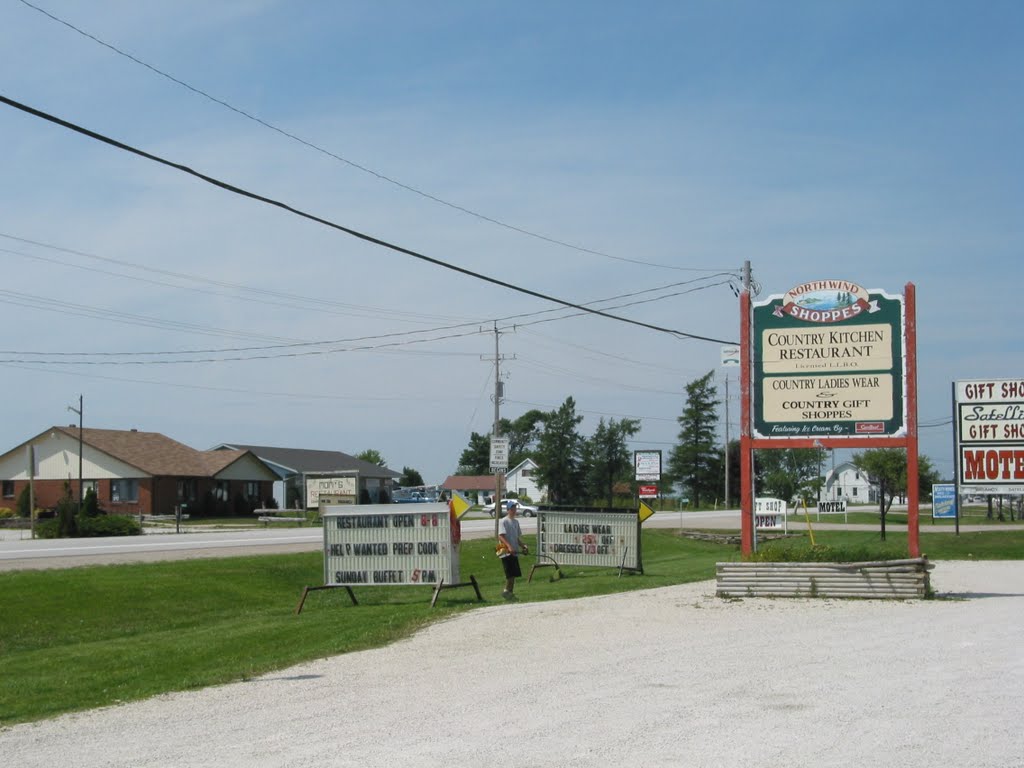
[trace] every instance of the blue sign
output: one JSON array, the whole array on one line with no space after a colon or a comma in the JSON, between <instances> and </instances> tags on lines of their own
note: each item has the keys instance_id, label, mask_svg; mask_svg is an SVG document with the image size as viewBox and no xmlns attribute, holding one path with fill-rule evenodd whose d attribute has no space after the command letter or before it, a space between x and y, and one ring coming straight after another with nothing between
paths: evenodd
<instances>
[{"instance_id":1,"label":"blue sign","mask_svg":"<svg viewBox=\"0 0 1024 768\"><path fill-rule=\"evenodd\" d=\"M932 518L957 518L957 500L955 486L954 484L936 484L932 486Z\"/></svg>"}]
</instances>

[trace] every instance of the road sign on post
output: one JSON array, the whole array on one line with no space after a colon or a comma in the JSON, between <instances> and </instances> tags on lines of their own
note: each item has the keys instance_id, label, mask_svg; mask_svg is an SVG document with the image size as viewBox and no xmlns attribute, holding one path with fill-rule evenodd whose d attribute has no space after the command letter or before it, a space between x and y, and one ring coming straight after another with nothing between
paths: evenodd
<instances>
[{"instance_id":1,"label":"road sign on post","mask_svg":"<svg viewBox=\"0 0 1024 768\"><path fill-rule=\"evenodd\" d=\"M643 482L656 482L661 479L662 453L660 450L636 450L634 454L635 480Z\"/></svg>"},{"instance_id":2,"label":"road sign on post","mask_svg":"<svg viewBox=\"0 0 1024 768\"><path fill-rule=\"evenodd\" d=\"M504 472L508 467L510 438L492 437L490 448L490 467L492 472Z\"/></svg>"}]
</instances>

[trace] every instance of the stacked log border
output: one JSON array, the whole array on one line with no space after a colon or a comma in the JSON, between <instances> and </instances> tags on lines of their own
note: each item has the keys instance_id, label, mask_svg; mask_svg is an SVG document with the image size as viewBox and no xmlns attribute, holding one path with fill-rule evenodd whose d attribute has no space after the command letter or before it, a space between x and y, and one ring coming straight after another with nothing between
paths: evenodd
<instances>
[{"instance_id":1,"label":"stacked log border","mask_svg":"<svg viewBox=\"0 0 1024 768\"><path fill-rule=\"evenodd\" d=\"M929 571L934 567L923 557L914 559L849 563L783 562L745 562L716 564L717 596L729 598L758 597L806 597L900 599L922 599L930 594Z\"/></svg>"}]
</instances>

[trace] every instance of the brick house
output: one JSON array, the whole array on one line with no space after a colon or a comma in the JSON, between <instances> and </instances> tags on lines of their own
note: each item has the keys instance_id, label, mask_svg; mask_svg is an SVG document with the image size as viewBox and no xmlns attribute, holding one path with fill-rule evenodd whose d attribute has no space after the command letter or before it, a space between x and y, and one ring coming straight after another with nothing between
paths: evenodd
<instances>
[{"instance_id":1,"label":"brick house","mask_svg":"<svg viewBox=\"0 0 1024 768\"><path fill-rule=\"evenodd\" d=\"M18 496L29 483L29 453L34 453L34 482L35 506L42 509L53 508L69 487L73 498L79 498L79 455L83 493L94 489L101 508L111 513L139 515L173 514L178 506L184 506L187 512L246 512L263 505L272 495L276 474L250 451L199 451L161 434L134 430L82 429L80 438L79 428L54 426L0 456L1 506L13 507Z\"/></svg>"}]
</instances>

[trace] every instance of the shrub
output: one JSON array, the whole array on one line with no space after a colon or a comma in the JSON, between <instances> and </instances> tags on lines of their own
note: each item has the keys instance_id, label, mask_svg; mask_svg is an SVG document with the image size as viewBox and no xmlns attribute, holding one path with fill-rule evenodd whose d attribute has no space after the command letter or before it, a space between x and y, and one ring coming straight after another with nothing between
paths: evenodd
<instances>
[{"instance_id":1,"label":"shrub","mask_svg":"<svg viewBox=\"0 0 1024 768\"><path fill-rule=\"evenodd\" d=\"M74 500L70 494L70 489L66 486L66 493L60 500L57 505L56 514L58 525L59 537L64 538L76 536L76 514L78 510L78 503Z\"/></svg>"},{"instance_id":2,"label":"shrub","mask_svg":"<svg viewBox=\"0 0 1024 768\"><path fill-rule=\"evenodd\" d=\"M58 521L52 518L43 520L37 521L35 527L35 537L43 539L54 539L59 538L59 532Z\"/></svg>"},{"instance_id":3,"label":"shrub","mask_svg":"<svg viewBox=\"0 0 1024 768\"><path fill-rule=\"evenodd\" d=\"M141 529L136 518L120 515L100 515L96 517L79 517L78 522L79 537L95 537L118 536L141 535Z\"/></svg>"},{"instance_id":4,"label":"shrub","mask_svg":"<svg viewBox=\"0 0 1024 768\"><path fill-rule=\"evenodd\" d=\"M823 562L832 563L877 561L882 560L903 559L907 557L907 553L892 545L857 546L835 547L824 545L812 545L805 541L796 544L785 541L777 541L766 544L751 556L751 560L759 562Z\"/></svg>"},{"instance_id":5,"label":"shrub","mask_svg":"<svg viewBox=\"0 0 1024 768\"><path fill-rule=\"evenodd\" d=\"M87 517L83 515L77 517L77 537L99 537L141 535L141 529L136 518L127 516L101 514L96 517ZM62 538L60 534L60 523L59 519L38 520L35 526L35 534L37 538L46 539Z\"/></svg>"},{"instance_id":6,"label":"shrub","mask_svg":"<svg viewBox=\"0 0 1024 768\"><path fill-rule=\"evenodd\" d=\"M16 509L19 517L29 517L30 507L30 496L29 487L26 485L22 490L19 495L16 502Z\"/></svg>"},{"instance_id":7,"label":"shrub","mask_svg":"<svg viewBox=\"0 0 1024 768\"><path fill-rule=\"evenodd\" d=\"M94 489L90 488L86 493L83 500L83 508L82 512L85 517L91 518L97 517L101 512L98 505L98 501L96 493Z\"/></svg>"},{"instance_id":8,"label":"shrub","mask_svg":"<svg viewBox=\"0 0 1024 768\"><path fill-rule=\"evenodd\" d=\"M14 510L7 508L0 508L0 519L12 518L16 516Z\"/></svg>"}]
</instances>

